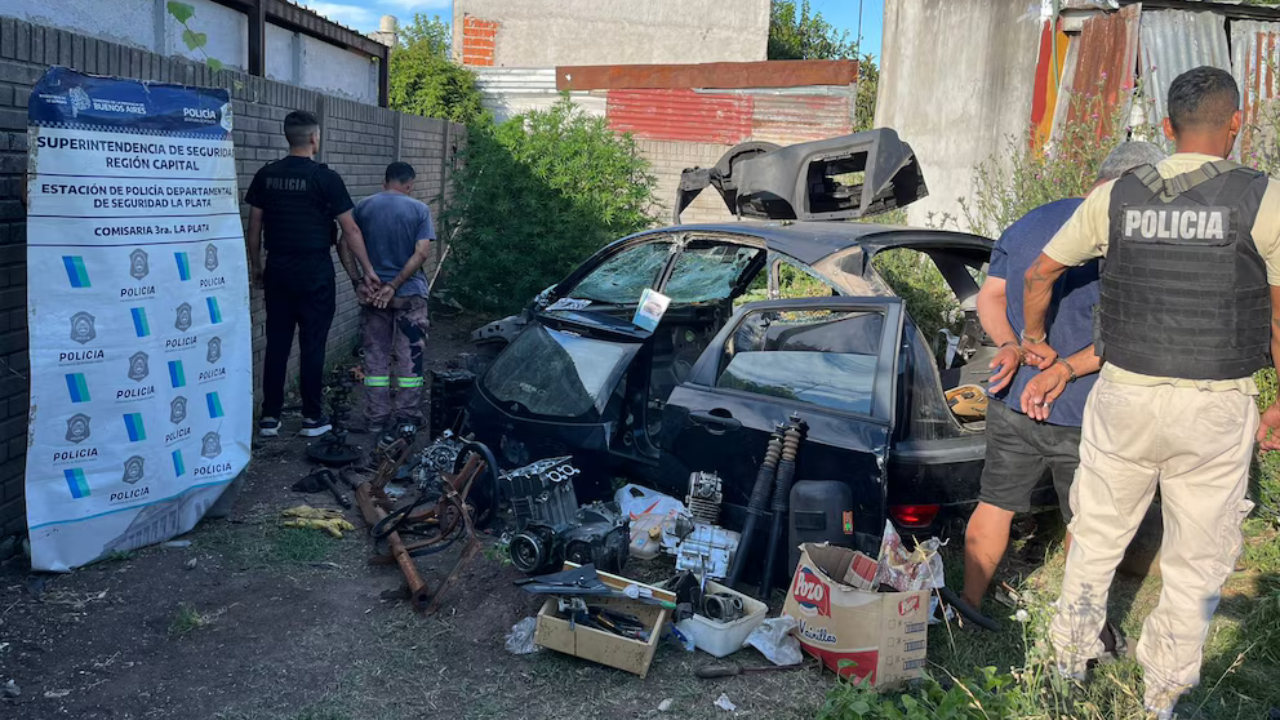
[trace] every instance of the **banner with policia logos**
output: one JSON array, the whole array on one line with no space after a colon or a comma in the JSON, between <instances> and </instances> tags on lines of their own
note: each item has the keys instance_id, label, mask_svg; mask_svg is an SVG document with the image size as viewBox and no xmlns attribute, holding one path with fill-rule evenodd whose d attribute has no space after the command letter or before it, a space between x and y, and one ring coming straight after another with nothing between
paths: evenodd
<instances>
[{"instance_id":1,"label":"banner with policia logos","mask_svg":"<svg viewBox=\"0 0 1280 720\"><path fill-rule=\"evenodd\" d=\"M247 275L232 140L232 111L226 91L92 76L54 67L36 85L29 100L28 274L31 398L26 475L26 504L34 569L65 571L110 554L162 541L191 529L249 461L253 393Z\"/></svg>"}]
</instances>

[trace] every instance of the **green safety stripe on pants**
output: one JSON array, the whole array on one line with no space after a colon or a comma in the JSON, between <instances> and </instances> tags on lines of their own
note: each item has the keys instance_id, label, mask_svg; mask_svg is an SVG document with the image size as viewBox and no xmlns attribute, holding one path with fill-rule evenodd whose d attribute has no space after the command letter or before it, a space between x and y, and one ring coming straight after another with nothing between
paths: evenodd
<instances>
[{"instance_id":1,"label":"green safety stripe on pants","mask_svg":"<svg viewBox=\"0 0 1280 720\"><path fill-rule=\"evenodd\" d=\"M365 376L364 381L364 385L367 387L390 387L391 380L390 376Z\"/></svg>"},{"instance_id":2,"label":"green safety stripe on pants","mask_svg":"<svg viewBox=\"0 0 1280 720\"><path fill-rule=\"evenodd\" d=\"M424 384L424 379L421 377L400 377L395 379L398 388L421 388Z\"/></svg>"}]
</instances>

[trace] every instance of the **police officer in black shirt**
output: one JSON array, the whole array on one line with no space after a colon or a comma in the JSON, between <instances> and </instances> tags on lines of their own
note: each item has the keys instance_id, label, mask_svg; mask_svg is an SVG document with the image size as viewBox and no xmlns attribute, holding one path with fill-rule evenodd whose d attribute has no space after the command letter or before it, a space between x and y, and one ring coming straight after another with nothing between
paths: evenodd
<instances>
[{"instance_id":1,"label":"police officer in black shirt","mask_svg":"<svg viewBox=\"0 0 1280 720\"><path fill-rule=\"evenodd\" d=\"M312 159L319 148L319 122L312 113L294 110L284 119L284 131L290 147L289 155L258 170L244 199L251 207L247 237L251 278L265 290L267 344L263 378L263 404L258 433L268 437L278 435L283 402L285 375L296 325L298 330L300 354L300 387L303 404L303 436L313 437L325 434L331 427L321 405L326 339L336 308L334 268L331 253L335 219L341 229L341 238L362 266L365 278L377 278L369 261L362 236L352 216L353 203L339 174ZM262 262L262 237L265 232L267 255L265 271Z\"/></svg>"}]
</instances>

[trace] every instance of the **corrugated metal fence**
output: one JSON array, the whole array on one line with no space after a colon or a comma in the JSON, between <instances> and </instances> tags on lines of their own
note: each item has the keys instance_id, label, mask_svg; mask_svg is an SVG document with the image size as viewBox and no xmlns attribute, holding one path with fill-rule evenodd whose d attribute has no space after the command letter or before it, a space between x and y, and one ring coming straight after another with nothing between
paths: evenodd
<instances>
[{"instance_id":1,"label":"corrugated metal fence","mask_svg":"<svg viewBox=\"0 0 1280 720\"><path fill-rule=\"evenodd\" d=\"M1257 123L1268 102L1280 96L1280 10L1275 23L1232 17L1232 5L1204 3L1204 10L1143 9L1141 4L1129 4L1114 12L1095 12L1077 25L1077 32L1069 32L1066 53L1056 74L1052 71L1050 54L1042 50L1036 67L1037 76L1057 77L1058 82L1036 82L1031 121L1037 146L1043 145L1046 106L1052 105L1052 137L1059 137L1064 122L1097 122L1100 136L1105 122L1118 111L1129 117L1121 103L1129 103L1136 85L1144 104L1135 121L1158 125L1168 113L1168 89L1174 78L1192 68L1207 65L1231 71L1241 90L1245 126ZM1236 147L1236 158L1249 159L1248 132ZM1102 104L1088 102L1101 93ZM1159 132L1152 139L1165 142ZM1048 38L1048 20L1043 31Z\"/></svg>"}]
</instances>

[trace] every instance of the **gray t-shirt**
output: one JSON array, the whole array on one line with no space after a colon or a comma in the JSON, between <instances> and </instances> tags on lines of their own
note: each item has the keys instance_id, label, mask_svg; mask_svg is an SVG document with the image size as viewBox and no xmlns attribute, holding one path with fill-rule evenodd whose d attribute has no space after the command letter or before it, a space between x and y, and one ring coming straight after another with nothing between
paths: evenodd
<instances>
[{"instance_id":1,"label":"gray t-shirt","mask_svg":"<svg viewBox=\"0 0 1280 720\"><path fill-rule=\"evenodd\" d=\"M429 208L420 201L395 191L383 191L362 200L356 205L353 216L362 233L370 260L379 278L386 283L395 279L413 254L415 245L419 240L426 239L435 241L436 237ZM420 269L397 290L397 296L427 296L428 288L425 276Z\"/></svg>"}]
</instances>

